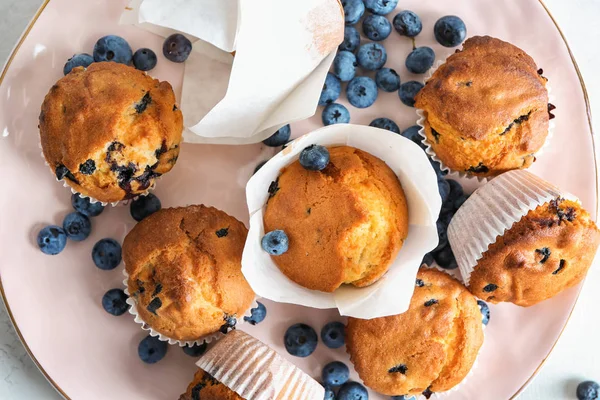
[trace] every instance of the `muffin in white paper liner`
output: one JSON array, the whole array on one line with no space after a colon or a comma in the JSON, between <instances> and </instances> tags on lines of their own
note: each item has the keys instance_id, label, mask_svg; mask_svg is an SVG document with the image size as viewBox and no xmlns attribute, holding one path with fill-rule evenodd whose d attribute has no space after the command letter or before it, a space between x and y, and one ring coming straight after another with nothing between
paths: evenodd
<instances>
[{"instance_id":1,"label":"muffin in white paper liner","mask_svg":"<svg viewBox=\"0 0 600 400\"><path fill-rule=\"evenodd\" d=\"M205 342L210 344L213 340L215 341L231 334L235 329L226 334L219 332L217 332L203 336L195 340L185 341L170 338L156 331L142 319L137 310L137 303L134 297L129 293L128 286L129 275L127 273L125 269L123 269L123 274L125 278L123 282L125 288L124 291L128 296L126 303L130 306L128 312L134 316L134 321L141 325L142 329L149 332L150 336L154 337L158 337L159 340L167 342L172 345L176 344L182 347L187 346L191 347L196 345L200 345ZM245 322L244 317L250 317L252 314L251 309L258 307L256 299L254 299L251 305L242 317L236 317L236 329Z\"/></svg>"},{"instance_id":2,"label":"muffin in white paper liner","mask_svg":"<svg viewBox=\"0 0 600 400\"><path fill-rule=\"evenodd\" d=\"M425 152L435 161L440 165L442 171L447 171L452 177L452 174L461 178L475 179L482 184L493 178L494 177L485 177L469 174L465 172L452 170L439 159L427 139L425 132L425 122L426 118L424 110L418 109L417 107L416 112L418 116L417 125L421 128L419 131L420 136L423 138L422 142L426 147ZM540 156L549 145L555 129L555 123L553 119L549 119L549 123L548 134L543 145L535 154L535 156ZM438 60L435 66L431 68L423 82L424 85L432 77L436 70L446 62L445 60ZM546 82L546 87L549 97L549 103L552 103L554 99L549 81Z\"/></svg>"},{"instance_id":3,"label":"muffin in white paper liner","mask_svg":"<svg viewBox=\"0 0 600 400\"><path fill-rule=\"evenodd\" d=\"M323 386L290 362L286 360L275 351L255 338L244 332L236 330L230 333L211 348L196 364L200 368L238 394L245 399L252 400L320 400L324 398L324 390Z\"/></svg>"},{"instance_id":4,"label":"muffin in white paper liner","mask_svg":"<svg viewBox=\"0 0 600 400\"><path fill-rule=\"evenodd\" d=\"M514 170L502 174L494 178L474 192L455 214L448 227L448 237L450 245L456 258L463 281L468 287L471 274L478 261L498 237L502 235L529 212L539 206L559 197L571 200L578 201L576 197L563 191L533 174L524 170Z\"/></svg>"},{"instance_id":5,"label":"muffin in white paper liner","mask_svg":"<svg viewBox=\"0 0 600 400\"><path fill-rule=\"evenodd\" d=\"M290 143L286 148L271 159L251 178L246 187L246 193L250 216L250 227L242 258L242 271L256 295L279 302L290 303L316 308L339 308L340 314L359 318L368 319L402 313L408 309L414 288L414 281L424 255L438 245L438 236L436 223L441 206L441 200L438 190L436 174L423 151L412 141L389 131L366 126L341 124L328 126L303 136ZM281 169L298 159L299 153L312 143L327 146L346 145L360 149L384 161L398 177L404 191L408 205L409 225L408 235L399 253L384 276L372 285L361 288L343 285L332 293L328 293L307 289L288 279L279 269L271 256L262 249L261 240L264 235L263 215L269 195L268 190L270 184L279 176Z\"/></svg>"}]
</instances>

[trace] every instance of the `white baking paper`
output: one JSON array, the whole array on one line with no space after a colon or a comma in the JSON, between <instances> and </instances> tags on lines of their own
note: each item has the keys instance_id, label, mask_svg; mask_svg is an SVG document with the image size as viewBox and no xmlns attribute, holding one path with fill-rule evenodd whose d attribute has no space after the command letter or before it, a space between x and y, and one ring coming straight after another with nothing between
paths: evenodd
<instances>
[{"instance_id":1,"label":"white baking paper","mask_svg":"<svg viewBox=\"0 0 600 400\"><path fill-rule=\"evenodd\" d=\"M315 113L324 81L344 32L344 14L339 0L314 0L292 1L270 0L211 0L134 0L122 16L122 23L134 24L165 36L176 30L199 40L193 41L193 50L185 65L181 104L185 124L184 141L195 143L244 144L258 142L268 137L285 124L310 117Z\"/></svg>"},{"instance_id":2,"label":"white baking paper","mask_svg":"<svg viewBox=\"0 0 600 400\"><path fill-rule=\"evenodd\" d=\"M400 135L373 127L341 124L329 126L310 133L295 140L265 164L248 182L246 192L250 216L250 228L242 259L242 272L257 295L279 302L296 304L317 308L338 308L341 315L367 319L398 314L407 310L413 293L416 276L424 255L438 245L438 236L436 224L441 206L437 183L437 177L425 154L418 145ZM263 214L268 197L268 187L278 176L281 169L296 160L301 150L312 144L318 144L326 146L346 145L361 149L383 160L398 176L406 196L409 214L409 232L402 248L387 273L373 285L361 289L346 284L332 293L309 290L288 279L278 268L273 260L261 247L261 240L264 235Z\"/></svg>"}]
</instances>

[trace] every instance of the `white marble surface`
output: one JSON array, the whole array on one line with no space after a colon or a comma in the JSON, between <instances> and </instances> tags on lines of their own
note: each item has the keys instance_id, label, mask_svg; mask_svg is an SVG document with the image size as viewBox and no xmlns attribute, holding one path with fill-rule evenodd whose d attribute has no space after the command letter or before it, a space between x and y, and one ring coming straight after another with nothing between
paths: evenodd
<instances>
[{"instance_id":1,"label":"white marble surface","mask_svg":"<svg viewBox=\"0 0 600 400\"><path fill-rule=\"evenodd\" d=\"M571 320L554 351L537 377L519 398L521 400L556 400L575 399L575 387L582 379L592 379L600 381L600 325L597 293L600 289L600 271L597 264L589 275ZM600 75L596 72L600 61L600 32L597 22L600 17L600 0L544 0L567 37L583 74L591 100L593 114L600 118ZM4 306L0 304L0 399L9 400L48 399L52 400L61 398L45 380L20 343L11 324ZM42 0L0 0L0 63L4 63L14 45ZM596 122L595 131L600 133L600 125ZM501 399L476 399L480 400L503 400Z\"/></svg>"}]
</instances>

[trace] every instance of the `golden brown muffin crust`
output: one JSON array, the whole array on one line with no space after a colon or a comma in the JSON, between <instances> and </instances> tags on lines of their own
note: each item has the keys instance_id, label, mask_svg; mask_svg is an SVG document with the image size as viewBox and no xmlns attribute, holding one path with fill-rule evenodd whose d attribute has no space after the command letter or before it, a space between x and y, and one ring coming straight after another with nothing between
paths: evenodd
<instances>
[{"instance_id":1,"label":"golden brown muffin crust","mask_svg":"<svg viewBox=\"0 0 600 400\"><path fill-rule=\"evenodd\" d=\"M552 297L583 280L593 260L600 241L600 232L588 214L577 202L561 199L557 199L538 207L530 212L491 244L477 264L470 278L469 289L477 296L492 303L509 302L522 306L530 306Z\"/></svg>"},{"instance_id":2,"label":"golden brown muffin crust","mask_svg":"<svg viewBox=\"0 0 600 400\"><path fill-rule=\"evenodd\" d=\"M415 291L408 311L403 314L367 320L349 318L346 333L347 351L356 370L361 378L368 387L382 394L391 396L402 395L418 395L427 390L434 392L447 391L462 381L471 369L483 342L482 316L474 296L468 292L464 286L446 273L427 268L421 268L417 276Z\"/></svg>"},{"instance_id":3,"label":"golden brown muffin crust","mask_svg":"<svg viewBox=\"0 0 600 400\"><path fill-rule=\"evenodd\" d=\"M241 258L248 230L240 221L215 208L200 205L181 208L163 209L149 216L136 225L126 237L123 244L123 257L128 275L128 290L137 302L139 315L152 328L170 338L181 340L194 340L204 335L227 330L229 316L241 317L253 302L254 294L241 272Z\"/></svg>"},{"instance_id":4,"label":"golden brown muffin crust","mask_svg":"<svg viewBox=\"0 0 600 400\"><path fill-rule=\"evenodd\" d=\"M383 161L361 150L345 146L330 148L330 164L321 172L307 171L297 161L282 170L267 206L264 218L265 232L280 229L286 232L290 242L288 252L273 258L282 272L293 281L309 289L331 292L345 283L361 287L372 284L384 274L402 246L408 231L408 213L406 199L398 178Z\"/></svg>"},{"instance_id":5,"label":"golden brown muffin crust","mask_svg":"<svg viewBox=\"0 0 600 400\"><path fill-rule=\"evenodd\" d=\"M548 92L546 88L546 79L541 74L533 59L522 50L511 44L488 36L467 39L462 50L452 55L437 69L416 98L416 107L425 111L427 121L425 128L426 138L440 159L451 169L482 176L493 176L505 171L529 167L536 158L532 155L541 148L548 134L549 118Z\"/></svg>"},{"instance_id":6,"label":"golden brown muffin crust","mask_svg":"<svg viewBox=\"0 0 600 400\"><path fill-rule=\"evenodd\" d=\"M179 400L244 400L243 398L223 384L215 379L211 376L201 369L199 369L194 376L193 380L189 385L186 392L180 396Z\"/></svg>"},{"instance_id":7,"label":"golden brown muffin crust","mask_svg":"<svg viewBox=\"0 0 600 400\"><path fill-rule=\"evenodd\" d=\"M92 63L87 69L79 67L59 80L50 90L42 104L39 122L41 143L45 159L59 179L63 179L78 192L104 202L113 202L134 197L152 186L157 177L169 171L176 162L182 137L183 119L170 84L152 78L143 72L122 64L111 62Z\"/></svg>"}]
</instances>

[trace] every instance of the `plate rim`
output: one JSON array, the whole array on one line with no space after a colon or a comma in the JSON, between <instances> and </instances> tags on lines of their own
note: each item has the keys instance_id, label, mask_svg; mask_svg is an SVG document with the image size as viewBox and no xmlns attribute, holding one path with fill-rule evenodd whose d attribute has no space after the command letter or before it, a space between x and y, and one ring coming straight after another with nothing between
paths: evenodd
<instances>
[{"instance_id":1,"label":"plate rim","mask_svg":"<svg viewBox=\"0 0 600 400\"><path fill-rule=\"evenodd\" d=\"M586 108L586 113L592 141L592 148L595 168L596 202L595 208L596 214L595 222L598 222L600 210L600 197L598 156L592 120L592 114L588 91L578 64L566 37L552 13L543 0L537 0L548 15L558 31L567 49L581 86L583 96ZM35 356L25 340L16 322L5 294L1 276L0 277L0 296L5 307L10 320L21 343L29 356L38 369L60 396L67 400L72 400L44 368ZM37 21L51 0L44 0L30 21L6 60L0 73L0 85L2 84L15 56ZM509 400L514 400L523 392L539 373L556 347L569 323L579 299L581 291L582 285L573 304L573 306L565 323L550 350L532 374L515 393L511 396Z\"/></svg>"}]
</instances>

